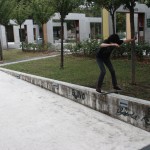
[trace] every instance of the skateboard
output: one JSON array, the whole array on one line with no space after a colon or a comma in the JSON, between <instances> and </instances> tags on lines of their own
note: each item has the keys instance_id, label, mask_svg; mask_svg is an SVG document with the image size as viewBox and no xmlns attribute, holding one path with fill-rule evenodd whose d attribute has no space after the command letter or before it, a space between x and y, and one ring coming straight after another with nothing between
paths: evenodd
<instances>
[{"instance_id":1,"label":"skateboard","mask_svg":"<svg viewBox=\"0 0 150 150\"><path fill-rule=\"evenodd\" d=\"M113 93L118 94L123 90L111 90L109 91L103 91L99 94L105 95Z\"/></svg>"}]
</instances>

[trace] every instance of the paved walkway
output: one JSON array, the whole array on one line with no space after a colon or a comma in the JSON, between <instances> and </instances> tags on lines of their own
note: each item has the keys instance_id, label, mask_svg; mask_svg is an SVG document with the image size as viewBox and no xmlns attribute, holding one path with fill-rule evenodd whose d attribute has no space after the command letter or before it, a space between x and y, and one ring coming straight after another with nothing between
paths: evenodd
<instances>
[{"instance_id":1,"label":"paved walkway","mask_svg":"<svg viewBox=\"0 0 150 150\"><path fill-rule=\"evenodd\" d=\"M100 113L67 99L57 95L51 92L16 78L4 73L0 71L0 150L137 150L141 149L146 146L150 145L150 133L118 120L112 118L106 115Z\"/></svg>"}]
</instances>

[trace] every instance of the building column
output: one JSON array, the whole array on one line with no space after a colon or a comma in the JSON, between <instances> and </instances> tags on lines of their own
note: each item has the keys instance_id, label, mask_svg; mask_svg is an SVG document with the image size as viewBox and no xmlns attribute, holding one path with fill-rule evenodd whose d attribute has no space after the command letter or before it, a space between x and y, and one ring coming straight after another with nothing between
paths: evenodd
<instances>
[{"instance_id":1,"label":"building column","mask_svg":"<svg viewBox=\"0 0 150 150\"><path fill-rule=\"evenodd\" d=\"M53 44L54 43L53 30L53 24L52 19L48 21L47 24L47 37L48 43L52 43Z\"/></svg>"},{"instance_id":2,"label":"building column","mask_svg":"<svg viewBox=\"0 0 150 150\"><path fill-rule=\"evenodd\" d=\"M128 13L126 13L126 38L129 39L131 38L131 33L130 20L130 14Z\"/></svg>"},{"instance_id":3,"label":"building column","mask_svg":"<svg viewBox=\"0 0 150 150\"><path fill-rule=\"evenodd\" d=\"M110 31L109 18L109 12L105 9L103 9L102 12L102 29L103 39L107 39L105 38L109 37L110 32L109 29Z\"/></svg>"},{"instance_id":4,"label":"building column","mask_svg":"<svg viewBox=\"0 0 150 150\"><path fill-rule=\"evenodd\" d=\"M14 43L16 48L20 48L20 41L19 30L19 26L14 25L13 27L14 37Z\"/></svg>"},{"instance_id":5,"label":"building column","mask_svg":"<svg viewBox=\"0 0 150 150\"><path fill-rule=\"evenodd\" d=\"M33 20L26 20L25 24L23 25L27 25L27 42L29 43L33 43L34 42L34 38L33 27Z\"/></svg>"}]
</instances>

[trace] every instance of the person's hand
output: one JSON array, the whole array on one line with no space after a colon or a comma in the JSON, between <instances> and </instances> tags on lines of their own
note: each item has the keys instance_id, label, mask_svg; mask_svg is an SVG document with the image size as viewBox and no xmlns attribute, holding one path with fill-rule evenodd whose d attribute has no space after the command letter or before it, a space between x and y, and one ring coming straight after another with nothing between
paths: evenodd
<instances>
[{"instance_id":1,"label":"person's hand","mask_svg":"<svg viewBox=\"0 0 150 150\"><path fill-rule=\"evenodd\" d=\"M131 42L137 40L137 38L138 37L134 36L135 37L130 40Z\"/></svg>"},{"instance_id":2,"label":"person's hand","mask_svg":"<svg viewBox=\"0 0 150 150\"><path fill-rule=\"evenodd\" d=\"M137 40L137 36L134 36L134 40L133 38L134 41Z\"/></svg>"}]
</instances>

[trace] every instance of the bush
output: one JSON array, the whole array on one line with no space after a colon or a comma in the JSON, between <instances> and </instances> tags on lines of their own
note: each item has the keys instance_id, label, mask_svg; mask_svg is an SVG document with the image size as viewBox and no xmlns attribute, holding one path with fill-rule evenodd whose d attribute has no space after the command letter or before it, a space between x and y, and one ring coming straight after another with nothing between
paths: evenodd
<instances>
[{"instance_id":1,"label":"bush","mask_svg":"<svg viewBox=\"0 0 150 150\"><path fill-rule=\"evenodd\" d=\"M23 51L33 51L31 52L36 51L44 51L51 50L53 48L51 43L48 43L43 45L43 44L29 43L23 43Z\"/></svg>"},{"instance_id":2,"label":"bush","mask_svg":"<svg viewBox=\"0 0 150 150\"><path fill-rule=\"evenodd\" d=\"M149 43L143 42L138 42L140 43L136 43L135 46L135 53L138 60L143 60L144 57L144 53L146 55L149 55L150 51L150 47ZM112 57L117 58L115 57L127 56L129 60L130 58L131 60L131 45L132 47L131 43L126 43L128 44L122 44L120 48L118 48L114 49L113 54L112 52Z\"/></svg>"},{"instance_id":3,"label":"bush","mask_svg":"<svg viewBox=\"0 0 150 150\"><path fill-rule=\"evenodd\" d=\"M93 56L95 55L97 50L99 50L100 43L96 40L85 40L87 41L80 42L75 45L70 44L66 46L72 53L77 54L82 54L88 56ZM132 47L131 43L127 43L126 45L125 43L121 45L120 48L115 48L112 54L112 57L115 58L126 56L127 56L128 59L131 59L131 45ZM144 54L148 56L150 53L150 47L149 43L144 42L140 42L136 44L135 45L135 53L138 60L143 60L144 56Z\"/></svg>"},{"instance_id":4,"label":"bush","mask_svg":"<svg viewBox=\"0 0 150 150\"><path fill-rule=\"evenodd\" d=\"M70 45L71 49L70 49L72 53L77 54L82 54L87 56L91 56L95 55L96 51L100 44L97 40L85 40L87 41L80 42L73 46L71 47Z\"/></svg>"}]
</instances>

